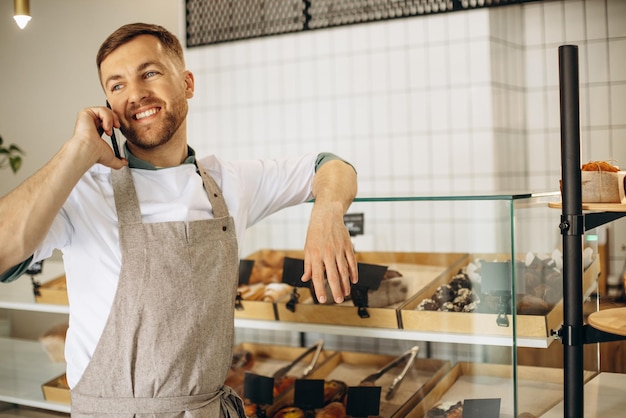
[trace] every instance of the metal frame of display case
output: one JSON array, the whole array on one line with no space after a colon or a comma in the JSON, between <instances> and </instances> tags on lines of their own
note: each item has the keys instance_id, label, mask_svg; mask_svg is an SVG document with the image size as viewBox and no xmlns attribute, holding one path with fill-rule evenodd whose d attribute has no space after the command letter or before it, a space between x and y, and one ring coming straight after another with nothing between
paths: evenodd
<instances>
[{"instance_id":1,"label":"metal frame of display case","mask_svg":"<svg viewBox=\"0 0 626 418\"><path fill-rule=\"evenodd\" d=\"M621 340L625 337L604 332L585 324L583 319L582 294L583 288L579 285L582 274L582 237L585 231L626 216L626 212L593 212L584 214L582 208L579 101L578 47L574 45L561 45L559 49L559 72L561 119L562 213L559 227L562 233L563 249L563 295L564 307L562 328L555 333L562 340L564 347L564 417L584 417L584 369L583 354L584 344L588 344Z\"/></svg>"}]
</instances>

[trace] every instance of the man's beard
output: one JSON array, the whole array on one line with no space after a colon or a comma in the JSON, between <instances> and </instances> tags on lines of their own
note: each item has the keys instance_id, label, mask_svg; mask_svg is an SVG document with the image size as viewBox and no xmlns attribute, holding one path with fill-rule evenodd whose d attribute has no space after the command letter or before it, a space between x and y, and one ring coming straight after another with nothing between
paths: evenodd
<instances>
[{"instance_id":1,"label":"man's beard","mask_svg":"<svg viewBox=\"0 0 626 418\"><path fill-rule=\"evenodd\" d=\"M168 142L178 130L186 115L187 106L185 101L174 107L174 112L166 112L165 117L159 125L153 125L144 130L141 134L135 129L122 123L120 129L125 138L132 144L139 148L146 150L150 150L155 148ZM160 112L165 112L162 106Z\"/></svg>"}]
</instances>

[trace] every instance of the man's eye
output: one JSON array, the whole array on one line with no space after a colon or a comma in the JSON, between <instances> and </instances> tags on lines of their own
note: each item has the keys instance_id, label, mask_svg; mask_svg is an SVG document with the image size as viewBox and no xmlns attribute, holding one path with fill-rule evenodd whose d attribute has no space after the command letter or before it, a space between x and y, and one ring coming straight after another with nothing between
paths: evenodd
<instances>
[{"instance_id":1,"label":"man's eye","mask_svg":"<svg viewBox=\"0 0 626 418\"><path fill-rule=\"evenodd\" d=\"M116 91L120 89L121 89L122 86L119 84L115 84L117 85L113 85L111 89L112 91Z\"/></svg>"},{"instance_id":2,"label":"man's eye","mask_svg":"<svg viewBox=\"0 0 626 418\"><path fill-rule=\"evenodd\" d=\"M155 71L148 71L145 76L146 78L150 78L156 76L157 74L157 72Z\"/></svg>"}]
</instances>

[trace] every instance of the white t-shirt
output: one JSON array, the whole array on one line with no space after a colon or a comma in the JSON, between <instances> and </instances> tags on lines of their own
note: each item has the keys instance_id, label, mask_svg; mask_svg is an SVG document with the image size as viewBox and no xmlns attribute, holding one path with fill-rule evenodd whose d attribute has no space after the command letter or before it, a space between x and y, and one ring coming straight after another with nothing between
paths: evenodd
<instances>
[{"instance_id":1,"label":"white t-shirt","mask_svg":"<svg viewBox=\"0 0 626 418\"><path fill-rule=\"evenodd\" d=\"M54 249L62 250L70 303L70 327L67 334L65 352L67 363L67 377L70 388L76 385L90 360L106 323L117 287L121 264L117 219L110 169L101 165L95 165L83 177L71 193L54 222L46 238L34 255L33 261L48 258ZM238 241L242 241L246 229L276 211L312 199L311 190L317 154L308 154L301 157L269 160L225 161L213 156L198 160L221 189L231 216L234 220ZM131 169L144 223L177 221L189 221L212 218L211 204L203 187L202 180L193 164L185 164L175 167L155 170Z\"/></svg>"}]
</instances>

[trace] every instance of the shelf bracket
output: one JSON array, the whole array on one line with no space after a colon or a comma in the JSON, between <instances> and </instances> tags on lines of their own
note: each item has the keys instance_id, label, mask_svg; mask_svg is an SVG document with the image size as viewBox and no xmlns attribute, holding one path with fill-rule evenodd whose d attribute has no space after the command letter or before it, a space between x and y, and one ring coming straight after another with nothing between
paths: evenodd
<instances>
[{"instance_id":1,"label":"shelf bracket","mask_svg":"<svg viewBox=\"0 0 626 418\"><path fill-rule=\"evenodd\" d=\"M592 213L585 214L585 230L590 230L623 217L626 216L626 212L597 212Z\"/></svg>"},{"instance_id":2,"label":"shelf bracket","mask_svg":"<svg viewBox=\"0 0 626 418\"><path fill-rule=\"evenodd\" d=\"M601 343L606 342L621 341L626 340L626 336L619 335L605 332L595 328L590 325L584 325L584 343L586 344Z\"/></svg>"}]
</instances>

